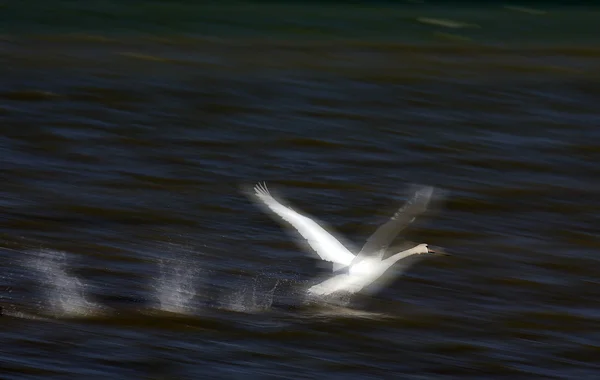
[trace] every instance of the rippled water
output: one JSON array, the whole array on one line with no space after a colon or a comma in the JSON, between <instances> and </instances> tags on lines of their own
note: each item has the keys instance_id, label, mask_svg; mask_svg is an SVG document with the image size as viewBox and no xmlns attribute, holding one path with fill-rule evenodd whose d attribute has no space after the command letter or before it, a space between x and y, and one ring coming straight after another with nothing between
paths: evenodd
<instances>
[{"instance_id":1,"label":"rippled water","mask_svg":"<svg viewBox=\"0 0 600 380\"><path fill-rule=\"evenodd\" d=\"M113 378L316 378L497 378L593 378L600 368L600 256L597 229L599 223L600 93L597 74L600 52L590 48L524 48L460 46L419 46L384 43L303 43L136 39L112 40L57 36L5 38L2 59L5 77L0 83L1 221L0 233L2 378L76 377ZM406 186L411 183L433 184L448 192L443 208L408 230L406 240L444 246L454 256L421 261L374 298L354 299L346 308L302 305L302 291L315 276L316 263L274 222L243 195L239 186L265 180L298 208L328 223L357 246L406 199Z\"/></svg>"}]
</instances>

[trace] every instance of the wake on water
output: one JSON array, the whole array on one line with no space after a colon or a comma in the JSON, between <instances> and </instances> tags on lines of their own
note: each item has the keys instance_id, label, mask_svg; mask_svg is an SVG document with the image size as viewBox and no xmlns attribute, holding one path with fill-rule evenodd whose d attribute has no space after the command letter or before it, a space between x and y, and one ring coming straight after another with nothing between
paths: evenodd
<instances>
[{"instance_id":1,"label":"wake on water","mask_svg":"<svg viewBox=\"0 0 600 380\"><path fill-rule=\"evenodd\" d=\"M82 318L111 315L109 308L89 300L86 294L86 285L77 277L68 271L67 253L55 250L43 249L27 252L33 257L26 261L25 267L34 273L39 290L33 298L40 297L30 314L16 306L4 307L4 315L22 318ZM184 315L193 315L207 307L209 302L199 304L194 302L198 296L206 295L197 291L200 281L206 279L200 266L186 258L178 259L159 258L158 263L159 273L151 285L153 302L148 302L148 309ZM245 284L233 286L233 290L221 292L216 307L222 310L247 313L261 313L271 310L276 293L283 283L298 285L299 281L280 280L261 273ZM325 300L305 299L304 285L283 290L284 295L295 300L300 300L303 306L311 306L313 311L322 316L360 316L364 314L348 308L349 299L344 297L334 300ZM331 306L319 308L324 305L324 301Z\"/></svg>"}]
</instances>

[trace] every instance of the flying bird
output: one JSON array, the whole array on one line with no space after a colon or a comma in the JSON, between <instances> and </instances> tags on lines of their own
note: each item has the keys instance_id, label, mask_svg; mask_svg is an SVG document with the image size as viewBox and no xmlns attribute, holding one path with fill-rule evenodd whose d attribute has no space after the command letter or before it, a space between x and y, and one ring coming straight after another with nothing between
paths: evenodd
<instances>
[{"instance_id":1,"label":"flying bird","mask_svg":"<svg viewBox=\"0 0 600 380\"><path fill-rule=\"evenodd\" d=\"M420 244L410 249L399 252L385 259L383 257L388 247L399 233L409 225L421 214L426 211L434 191L434 187L424 186L417 190L413 197L394 213L390 220L381 226L369 237L361 250L355 255L342 243L313 219L294 210L274 198L264 182L257 184L254 188L254 196L272 212L291 225L306 241L322 260L333 262L333 275L328 279L309 288L307 294L315 296L325 296L340 292L356 293L379 279L394 263L412 256L417 255L438 253L445 254L443 250L430 248L427 244Z\"/></svg>"}]
</instances>

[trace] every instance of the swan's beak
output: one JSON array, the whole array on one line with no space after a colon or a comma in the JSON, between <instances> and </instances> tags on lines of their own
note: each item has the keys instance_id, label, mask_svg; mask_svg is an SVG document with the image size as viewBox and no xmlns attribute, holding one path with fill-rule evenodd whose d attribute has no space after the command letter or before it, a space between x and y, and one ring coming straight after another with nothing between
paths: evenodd
<instances>
[{"instance_id":1,"label":"swan's beak","mask_svg":"<svg viewBox=\"0 0 600 380\"><path fill-rule=\"evenodd\" d=\"M447 251L440 247L428 246L428 249L429 253L437 255L446 256L450 256L450 255Z\"/></svg>"}]
</instances>

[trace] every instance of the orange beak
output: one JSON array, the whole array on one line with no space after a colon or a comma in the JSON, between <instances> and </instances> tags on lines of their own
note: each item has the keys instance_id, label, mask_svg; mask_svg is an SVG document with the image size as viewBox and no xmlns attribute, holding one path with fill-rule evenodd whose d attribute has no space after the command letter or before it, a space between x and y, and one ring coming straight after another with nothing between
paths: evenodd
<instances>
[{"instance_id":1,"label":"orange beak","mask_svg":"<svg viewBox=\"0 0 600 380\"><path fill-rule=\"evenodd\" d=\"M450 255L447 251L440 247L438 247L428 246L428 249L429 253L435 254L438 255L448 256Z\"/></svg>"}]
</instances>

